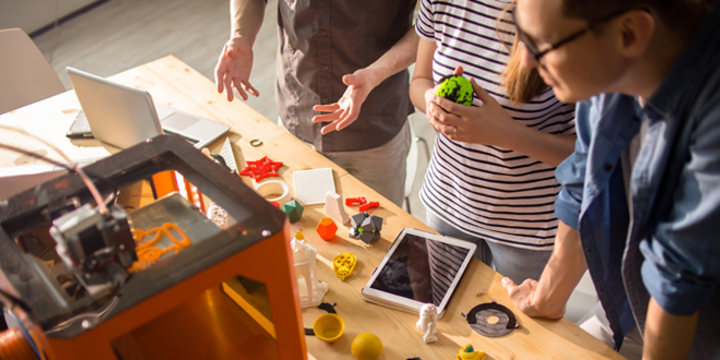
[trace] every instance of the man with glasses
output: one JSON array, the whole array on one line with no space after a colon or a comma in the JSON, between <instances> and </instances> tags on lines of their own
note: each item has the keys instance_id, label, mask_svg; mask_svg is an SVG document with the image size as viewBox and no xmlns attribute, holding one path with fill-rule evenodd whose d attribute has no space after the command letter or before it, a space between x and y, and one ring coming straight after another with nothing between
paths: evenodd
<instances>
[{"instance_id":1,"label":"man with glasses","mask_svg":"<svg viewBox=\"0 0 720 360\"><path fill-rule=\"evenodd\" d=\"M605 0L518 0L514 18L524 47L524 65L535 67L560 100L567 102L581 101L576 110L577 143L575 151L555 172L563 188L556 203L556 214L561 221L554 251L539 281L527 280L518 286L507 278L502 281L516 305L529 316L561 318L567 300L586 268L590 270L602 308L595 314L607 328L604 336L602 328L593 334L622 350L623 341L636 330L643 335L643 359L720 359L720 290L720 123L720 7L712 0Z\"/></svg>"}]
</instances>

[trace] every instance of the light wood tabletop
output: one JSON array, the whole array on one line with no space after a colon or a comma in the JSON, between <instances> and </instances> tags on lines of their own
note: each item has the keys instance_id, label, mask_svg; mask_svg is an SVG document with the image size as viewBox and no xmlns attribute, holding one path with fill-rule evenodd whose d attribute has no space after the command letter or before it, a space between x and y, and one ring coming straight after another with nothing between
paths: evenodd
<instances>
[{"instance_id":1,"label":"light wood tabletop","mask_svg":"<svg viewBox=\"0 0 720 360\"><path fill-rule=\"evenodd\" d=\"M380 201L381 208L368 210L370 214L384 218L382 239L368 246L348 237L349 224L337 224L339 229L333 240L324 242L315 230L321 218L326 217L322 204L306 206L302 218L291 225L291 232L303 231L306 240L318 250L318 277L330 286L323 302L337 303L336 311L344 319L346 326L344 335L333 343L326 343L313 336L306 336L308 359L353 359L350 349L351 341L360 333L369 332L378 336L385 346L381 359L409 359L417 355L424 360L453 360L461 347L471 343L476 349L486 351L486 359L624 359L620 355L585 332L566 318L558 320L534 319L526 316L516 309L500 282L502 276L474 258L438 326L438 342L424 344L421 331L415 328L419 316L364 302L360 292L400 231L407 227L433 231L428 227L363 184L333 163L241 101L227 102L224 96L217 93L214 83L171 55L111 77L115 81L148 90L156 102L231 126L231 132L227 135L233 145L238 167L242 168L246 160L256 160L265 156L284 163L279 172L280 179L292 187L294 171L332 167L337 192L344 197L364 196L370 201ZM103 157L121 150L95 140L69 140L64 135L80 108L74 93L70 91L0 116L0 124L23 128L51 143L75 159ZM475 306L492 300L511 308L521 326L507 335L495 338L485 337L474 332L461 314L469 312ZM61 160L58 156L37 140L2 131L3 142ZM346 251L357 255L357 264L351 276L342 282L332 271L332 258ZM39 163L35 158L0 150L0 167ZM318 309L304 309L303 314L304 327L311 327L314 319L325 312ZM219 153L226 135L209 146L211 151ZM349 216L358 213L357 206L345 206ZM259 139L264 143L256 148L250 145L251 139ZM243 181L251 187L255 184L244 176ZM278 320L274 326L283 326Z\"/></svg>"}]
</instances>

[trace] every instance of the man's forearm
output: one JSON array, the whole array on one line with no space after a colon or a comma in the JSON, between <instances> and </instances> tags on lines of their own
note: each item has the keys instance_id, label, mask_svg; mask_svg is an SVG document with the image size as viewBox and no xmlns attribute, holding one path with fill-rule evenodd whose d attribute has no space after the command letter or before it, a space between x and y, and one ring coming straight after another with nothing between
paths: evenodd
<instances>
[{"instance_id":1,"label":"man's forearm","mask_svg":"<svg viewBox=\"0 0 720 360\"><path fill-rule=\"evenodd\" d=\"M587 268L578 231L559 220L558 231L554 249L550 259L541 276L535 295L530 303L537 313L532 315L553 318L563 317L567 301Z\"/></svg>"},{"instance_id":2,"label":"man's forearm","mask_svg":"<svg viewBox=\"0 0 720 360\"><path fill-rule=\"evenodd\" d=\"M246 40L251 47L253 46L262 24L266 6L266 0L231 0L230 4L231 24L231 37L241 37Z\"/></svg>"},{"instance_id":3,"label":"man's forearm","mask_svg":"<svg viewBox=\"0 0 720 360\"><path fill-rule=\"evenodd\" d=\"M670 314L660 307L653 297L651 298L648 306L648 310L645 324L643 354L643 360L671 359L676 360L688 358L696 332L699 312L689 316L678 316Z\"/></svg>"},{"instance_id":4,"label":"man's forearm","mask_svg":"<svg viewBox=\"0 0 720 360\"><path fill-rule=\"evenodd\" d=\"M364 69L372 71L373 77L373 87L378 85L387 78L407 68L415 62L419 38L413 27L408 32L377 60Z\"/></svg>"}]
</instances>

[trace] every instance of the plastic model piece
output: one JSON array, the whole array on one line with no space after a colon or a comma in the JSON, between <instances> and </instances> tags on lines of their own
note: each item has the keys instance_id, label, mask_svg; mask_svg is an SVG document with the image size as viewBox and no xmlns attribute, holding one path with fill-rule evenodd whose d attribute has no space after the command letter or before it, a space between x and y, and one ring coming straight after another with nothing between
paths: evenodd
<instances>
[{"instance_id":1,"label":"plastic model piece","mask_svg":"<svg viewBox=\"0 0 720 360\"><path fill-rule=\"evenodd\" d=\"M353 271L357 261L357 257L353 254L349 253L343 253L338 255L333 258L333 269L335 273L341 281L344 281Z\"/></svg>"},{"instance_id":2,"label":"plastic model piece","mask_svg":"<svg viewBox=\"0 0 720 360\"><path fill-rule=\"evenodd\" d=\"M313 331L316 336L323 341L330 343L334 342L343 335L345 328L345 322L338 314L328 313L320 316L313 322Z\"/></svg>"},{"instance_id":3,"label":"plastic model piece","mask_svg":"<svg viewBox=\"0 0 720 360\"><path fill-rule=\"evenodd\" d=\"M365 197L353 197L351 198L346 198L345 203L348 206L357 205L361 205L367 203L367 201Z\"/></svg>"},{"instance_id":4,"label":"plastic model piece","mask_svg":"<svg viewBox=\"0 0 720 360\"><path fill-rule=\"evenodd\" d=\"M288 185L282 181L278 180L268 180L256 185L255 190L262 196L271 202L276 202L281 205L286 203L291 200L290 193L290 189Z\"/></svg>"},{"instance_id":5,"label":"plastic model piece","mask_svg":"<svg viewBox=\"0 0 720 360\"><path fill-rule=\"evenodd\" d=\"M287 214L290 222L293 223L297 221L301 218L304 211L304 207L298 203L295 199L282 205L282 211Z\"/></svg>"},{"instance_id":6,"label":"plastic model piece","mask_svg":"<svg viewBox=\"0 0 720 360\"><path fill-rule=\"evenodd\" d=\"M381 236L380 232L382 227L383 218L376 216L367 214L365 211L352 216L351 221L352 226L349 233L350 237L360 240L367 244L374 241L378 240Z\"/></svg>"},{"instance_id":7,"label":"plastic model piece","mask_svg":"<svg viewBox=\"0 0 720 360\"><path fill-rule=\"evenodd\" d=\"M319 281L318 277L316 261L317 251L314 247L304 241L304 234L298 231L295 237L290 243L292 251L295 269L298 277L298 286L300 297L301 308L316 307L321 303L322 299L329 289L327 283Z\"/></svg>"},{"instance_id":8,"label":"plastic model piece","mask_svg":"<svg viewBox=\"0 0 720 360\"><path fill-rule=\"evenodd\" d=\"M307 170L293 172L293 179L295 194L295 198L304 205L321 204L326 200L326 195L329 191L336 192L332 169L330 168L323 168L319 169Z\"/></svg>"},{"instance_id":9,"label":"plastic model piece","mask_svg":"<svg viewBox=\"0 0 720 360\"><path fill-rule=\"evenodd\" d=\"M365 212L368 210L372 208L376 208L380 207L380 203L377 201L371 201L371 202L359 206L359 211L361 212Z\"/></svg>"},{"instance_id":10,"label":"plastic model piece","mask_svg":"<svg viewBox=\"0 0 720 360\"><path fill-rule=\"evenodd\" d=\"M377 360L382 355L383 347L381 340L375 335L371 333L362 333L355 337L351 345L351 352L356 359L361 360Z\"/></svg>"},{"instance_id":11,"label":"plastic model piece","mask_svg":"<svg viewBox=\"0 0 720 360\"><path fill-rule=\"evenodd\" d=\"M326 241L329 241L333 239L338 229L337 226L331 218L322 218L316 230L322 239Z\"/></svg>"},{"instance_id":12,"label":"plastic model piece","mask_svg":"<svg viewBox=\"0 0 720 360\"><path fill-rule=\"evenodd\" d=\"M440 79L434 89L434 94L466 106L470 106L472 104L473 94L473 89L472 85L468 79L461 75L451 74Z\"/></svg>"},{"instance_id":13,"label":"plastic model piece","mask_svg":"<svg viewBox=\"0 0 720 360\"><path fill-rule=\"evenodd\" d=\"M275 162L271 160L266 156L256 161L246 161L246 168L239 172L240 175L248 176L252 177L255 181L259 181L264 178L272 176L276 177L278 176L277 169L284 164L281 162Z\"/></svg>"},{"instance_id":14,"label":"plastic model piece","mask_svg":"<svg viewBox=\"0 0 720 360\"><path fill-rule=\"evenodd\" d=\"M475 351L472 345L469 344L464 347L460 349L458 354L454 360L485 360L485 351Z\"/></svg>"},{"instance_id":15,"label":"plastic model piece","mask_svg":"<svg viewBox=\"0 0 720 360\"><path fill-rule=\"evenodd\" d=\"M437 341L438 339L435 334L436 334L438 317L437 312L437 307L433 304L429 303L424 305L420 308L419 315L419 319L416 324L417 328L424 332L423 339L425 343L429 343Z\"/></svg>"},{"instance_id":16,"label":"plastic model piece","mask_svg":"<svg viewBox=\"0 0 720 360\"><path fill-rule=\"evenodd\" d=\"M349 217L342 204L342 199L340 195L334 192L328 191L326 198L324 210L325 213L336 221L341 224L345 224L349 221Z\"/></svg>"}]
</instances>

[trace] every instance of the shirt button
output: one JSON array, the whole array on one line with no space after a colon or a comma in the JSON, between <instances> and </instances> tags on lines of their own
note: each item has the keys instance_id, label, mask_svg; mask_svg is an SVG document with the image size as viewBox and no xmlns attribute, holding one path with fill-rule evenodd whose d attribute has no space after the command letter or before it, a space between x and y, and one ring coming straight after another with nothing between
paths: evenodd
<instances>
[{"instance_id":1,"label":"shirt button","mask_svg":"<svg viewBox=\"0 0 720 360\"><path fill-rule=\"evenodd\" d=\"M610 171L612 170L613 166L611 164L607 163L604 166L604 170L609 172Z\"/></svg>"},{"instance_id":2,"label":"shirt button","mask_svg":"<svg viewBox=\"0 0 720 360\"><path fill-rule=\"evenodd\" d=\"M328 34L328 31L324 29L323 29L321 30L320 31L320 35L325 36Z\"/></svg>"},{"instance_id":3,"label":"shirt button","mask_svg":"<svg viewBox=\"0 0 720 360\"><path fill-rule=\"evenodd\" d=\"M322 97L322 101L323 103L327 103L329 102L329 98L328 97L324 97L323 99Z\"/></svg>"},{"instance_id":4,"label":"shirt button","mask_svg":"<svg viewBox=\"0 0 720 360\"><path fill-rule=\"evenodd\" d=\"M329 66L327 65L322 65L321 68L323 71L327 71L329 68Z\"/></svg>"}]
</instances>

